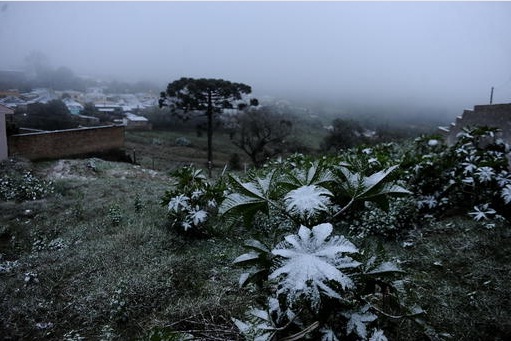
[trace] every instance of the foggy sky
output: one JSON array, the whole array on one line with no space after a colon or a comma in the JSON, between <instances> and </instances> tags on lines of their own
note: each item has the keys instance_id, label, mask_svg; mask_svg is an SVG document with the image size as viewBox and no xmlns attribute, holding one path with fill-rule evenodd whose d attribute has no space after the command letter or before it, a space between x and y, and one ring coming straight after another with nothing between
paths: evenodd
<instances>
[{"instance_id":1,"label":"foggy sky","mask_svg":"<svg viewBox=\"0 0 511 341\"><path fill-rule=\"evenodd\" d=\"M52 67L67 66L79 75L114 77L122 81L148 80L162 85L184 76L193 77L222 78L251 85L255 95L290 96L308 98L358 101L362 103L398 103L410 105L442 105L458 108L459 112L476 104L488 104L491 86L495 87L494 102L511 103L511 2L0 2L0 69L20 69L24 67L23 60L32 51L39 51L47 55Z\"/></svg>"}]
</instances>

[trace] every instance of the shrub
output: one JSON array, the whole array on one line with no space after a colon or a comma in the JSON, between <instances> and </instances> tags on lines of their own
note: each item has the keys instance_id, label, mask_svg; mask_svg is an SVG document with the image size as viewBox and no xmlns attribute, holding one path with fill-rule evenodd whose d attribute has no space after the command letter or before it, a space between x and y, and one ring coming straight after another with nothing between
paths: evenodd
<instances>
[{"instance_id":1,"label":"shrub","mask_svg":"<svg viewBox=\"0 0 511 341\"><path fill-rule=\"evenodd\" d=\"M0 169L3 173L0 177L0 200L5 201L13 200L18 201L33 200L37 200L51 195L54 191L53 182L44 180L36 176L29 170L23 168L16 165L15 161L5 161L0 165Z\"/></svg>"},{"instance_id":2,"label":"shrub","mask_svg":"<svg viewBox=\"0 0 511 341\"><path fill-rule=\"evenodd\" d=\"M175 140L176 145L181 146L190 146L192 144L190 140L185 137L180 137Z\"/></svg>"},{"instance_id":3,"label":"shrub","mask_svg":"<svg viewBox=\"0 0 511 341\"><path fill-rule=\"evenodd\" d=\"M465 212L481 205L489 205L500 214L509 216L509 201L506 201L507 186L511 185L511 177L507 156L510 147L497 137L499 130L495 128L483 127L465 128L458 135L456 143L451 146L446 146L438 136L426 136L416 139L414 149L407 153L403 162L406 166L409 186L416 196L419 210L424 213L438 215L454 210L461 210Z\"/></svg>"},{"instance_id":4,"label":"shrub","mask_svg":"<svg viewBox=\"0 0 511 341\"><path fill-rule=\"evenodd\" d=\"M224 192L225 186L221 180L217 181L215 184L211 184L206 177L201 169L197 169L193 166L187 166L173 172L170 175L175 179L171 189L166 191L162 198L161 205L167 207L170 226L176 231L186 233L190 235L197 234L201 235L208 232L208 223L212 217L216 214L218 203L222 200Z\"/></svg>"},{"instance_id":5,"label":"shrub","mask_svg":"<svg viewBox=\"0 0 511 341\"><path fill-rule=\"evenodd\" d=\"M383 331L375 327L386 324L382 321L391 316L399 319L405 317L414 318L422 313L421 309L413 311L399 303L398 296L399 291L395 276L403 272L393 263L388 261L380 254L360 249L345 236L333 234L334 224L327 222L339 220L358 203L368 202L383 208L389 207L388 196L402 196L410 193L398 185L391 175L397 167L393 166L366 176L355 171L351 165L334 158L325 158L317 162L296 155L291 158L252 173L244 180L231 175L231 191L220 206L219 213L228 217L243 217L246 227L256 221L259 214L271 215L278 211L281 222L287 221L288 231L283 231L284 238L271 245L257 240L248 240L245 245L250 251L235 259L234 264L249 268L240 278L240 285L245 286L255 282L267 299L265 303L248 311L246 320L233 319L234 323L248 339L273 340L281 338L298 339L307 335L313 339L335 340L353 335L358 339L375 339L385 340ZM270 239L277 240L283 236L274 236Z\"/></svg>"}]
</instances>

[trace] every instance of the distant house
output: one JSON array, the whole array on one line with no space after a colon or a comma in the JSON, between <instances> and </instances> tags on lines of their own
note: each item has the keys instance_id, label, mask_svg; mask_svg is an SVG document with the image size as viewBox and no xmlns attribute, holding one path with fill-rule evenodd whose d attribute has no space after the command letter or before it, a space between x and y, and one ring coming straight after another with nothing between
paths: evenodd
<instances>
[{"instance_id":1,"label":"distant house","mask_svg":"<svg viewBox=\"0 0 511 341\"><path fill-rule=\"evenodd\" d=\"M8 107L1 104L0 105L0 160L2 160L7 159L8 155L7 132L6 125L7 117L11 116L11 118L14 113L14 110Z\"/></svg>"},{"instance_id":2,"label":"distant house","mask_svg":"<svg viewBox=\"0 0 511 341\"><path fill-rule=\"evenodd\" d=\"M0 100L0 104L1 104L9 108L13 109L19 106L26 105L27 103L26 101L17 96L7 96L1 99Z\"/></svg>"},{"instance_id":3,"label":"distant house","mask_svg":"<svg viewBox=\"0 0 511 341\"><path fill-rule=\"evenodd\" d=\"M80 115L80 113L84 110L84 106L73 99L67 98L63 100L64 103L72 115Z\"/></svg>"},{"instance_id":4,"label":"distant house","mask_svg":"<svg viewBox=\"0 0 511 341\"><path fill-rule=\"evenodd\" d=\"M152 129L152 125L147 118L130 113L126 113L124 120L123 118L123 123L126 127L126 129L133 130L150 130Z\"/></svg>"},{"instance_id":5,"label":"distant house","mask_svg":"<svg viewBox=\"0 0 511 341\"><path fill-rule=\"evenodd\" d=\"M117 104L95 104L95 107L99 112L118 116L121 116L123 112L123 107Z\"/></svg>"}]
</instances>

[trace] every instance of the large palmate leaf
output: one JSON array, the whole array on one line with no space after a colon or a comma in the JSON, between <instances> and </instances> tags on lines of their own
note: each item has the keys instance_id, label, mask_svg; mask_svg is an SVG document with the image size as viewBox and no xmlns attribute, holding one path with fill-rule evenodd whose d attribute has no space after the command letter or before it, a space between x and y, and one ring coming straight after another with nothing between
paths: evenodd
<instances>
[{"instance_id":1,"label":"large palmate leaf","mask_svg":"<svg viewBox=\"0 0 511 341\"><path fill-rule=\"evenodd\" d=\"M354 332L363 340L367 340L367 330L365 324L373 321L377 319L377 316L368 311L370 306L365 306L358 310L343 314L344 316L348 318L347 328L346 332L348 335Z\"/></svg>"},{"instance_id":2,"label":"large palmate leaf","mask_svg":"<svg viewBox=\"0 0 511 341\"><path fill-rule=\"evenodd\" d=\"M229 194L222 203L219 208L219 214L223 215L242 216L248 224L259 210L268 214L270 205L272 202L270 195L275 175L275 171L271 171L265 177L257 177L251 181L247 182L243 182L238 178L234 176L230 176L231 181L233 188L236 192Z\"/></svg>"},{"instance_id":3,"label":"large palmate leaf","mask_svg":"<svg viewBox=\"0 0 511 341\"><path fill-rule=\"evenodd\" d=\"M296 168L288 172L283 173L279 180L281 184L289 185L291 188L295 188L303 186L318 185L322 185L326 183L333 182L336 180L335 175L331 172L329 168L319 164L319 162L314 162L308 169Z\"/></svg>"},{"instance_id":4,"label":"large palmate leaf","mask_svg":"<svg viewBox=\"0 0 511 341\"><path fill-rule=\"evenodd\" d=\"M273 341L279 329L274 323L270 315L270 312L266 310L258 309L255 308L246 313L247 321L243 321L233 318L233 322L240 331L248 340L261 341Z\"/></svg>"},{"instance_id":5,"label":"large palmate leaf","mask_svg":"<svg viewBox=\"0 0 511 341\"><path fill-rule=\"evenodd\" d=\"M268 309L262 309L252 308L247 312L245 321L243 321L233 318L233 322L245 337L246 340L263 341L271 341L275 340L286 341L294 341L303 339L305 336L319 327L319 322L316 321L304 328L297 316L290 308L282 309L277 298L268 298ZM291 335L284 337L278 337L277 333L286 335L286 329L292 326L299 326L301 330Z\"/></svg>"},{"instance_id":6,"label":"large palmate leaf","mask_svg":"<svg viewBox=\"0 0 511 341\"><path fill-rule=\"evenodd\" d=\"M244 246L251 251L236 258L233 262L233 264L251 268L240 276L239 283L240 287L243 287L249 283L254 283L257 285L261 286L264 281L267 281L272 261L274 257L269 248L257 240L247 240Z\"/></svg>"},{"instance_id":7,"label":"large palmate leaf","mask_svg":"<svg viewBox=\"0 0 511 341\"><path fill-rule=\"evenodd\" d=\"M329 197L334 195L328 190L322 187L314 185L308 185L306 186L302 186L287 193L284 198L285 208L286 212L293 216L297 216L306 221L320 213L328 210L328 207L331 203Z\"/></svg>"},{"instance_id":8,"label":"large palmate leaf","mask_svg":"<svg viewBox=\"0 0 511 341\"><path fill-rule=\"evenodd\" d=\"M387 195L400 196L411 194L411 192L398 185L388 182L388 178L391 172L395 170L398 166L393 166L371 175L367 177L359 173L353 173L347 168L342 166L338 168L343 176L345 181L340 181L339 185L343 194L355 200L368 201L372 201L384 209L388 209L388 201L386 197Z\"/></svg>"},{"instance_id":9,"label":"large palmate leaf","mask_svg":"<svg viewBox=\"0 0 511 341\"><path fill-rule=\"evenodd\" d=\"M329 282L335 282L344 290L354 287L354 283L349 276L340 271L341 269L358 267L360 264L344 254L349 253L357 253L358 249L343 236L330 236L332 232L332 225L327 223L315 226L311 229L301 226L297 235L290 235L271 252L281 258L276 261L279 267L270 274L269 279L277 279L279 288L277 293L286 295L290 306L297 298L304 298L310 301L312 307L318 307L321 293L331 297L341 298L340 293L337 288L332 288Z\"/></svg>"}]
</instances>

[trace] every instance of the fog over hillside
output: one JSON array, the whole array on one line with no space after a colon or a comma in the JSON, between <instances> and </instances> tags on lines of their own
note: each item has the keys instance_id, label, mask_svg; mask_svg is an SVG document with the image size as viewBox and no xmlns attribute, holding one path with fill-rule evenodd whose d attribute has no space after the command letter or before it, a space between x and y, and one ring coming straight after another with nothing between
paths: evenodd
<instances>
[{"instance_id":1,"label":"fog over hillside","mask_svg":"<svg viewBox=\"0 0 511 341\"><path fill-rule=\"evenodd\" d=\"M35 51L47 56L47 62L53 67L66 66L77 74L129 82L150 81L161 85L162 91L167 83L183 76L192 77L222 78L251 85L255 96L271 96L287 98L304 104L342 109L347 111L395 113L401 116L431 114L439 118L451 120L465 108L489 102L490 90L494 86L494 103L511 103L511 2L86 2L0 2L0 70L27 68L26 57Z\"/></svg>"}]
</instances>

